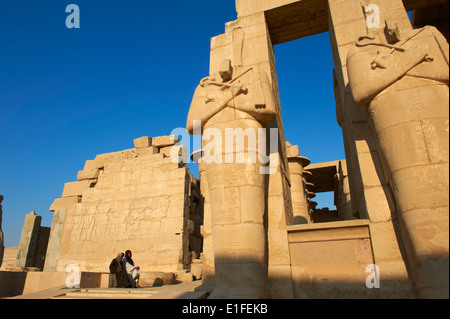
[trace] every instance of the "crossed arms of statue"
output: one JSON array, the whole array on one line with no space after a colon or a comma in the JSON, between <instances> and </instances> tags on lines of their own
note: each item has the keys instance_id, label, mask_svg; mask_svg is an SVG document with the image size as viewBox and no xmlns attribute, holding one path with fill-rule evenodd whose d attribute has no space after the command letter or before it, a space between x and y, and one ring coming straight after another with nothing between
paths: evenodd
<instances>
[{"instance_id":1,"label":"crossed arms of statue","mask_svg":"<svg viewBox=\"0 0 450 319\"><path fill-rule=\"evenodd\" d=\"M442 35L433 33L434 28L428 27L423 30L431 30L440 49L443 57L440 61L444 60L446 65L444 69L433 60L438 56L430 56L428 49L421 47L415 46L407 48L401 46L421 32L422 30L403 41L395 45L391 45L384 43L370 42L370 37L362 37L358 40L357 45L349 50L347 61L347 67L349 79L349 84L354 100L359 104L364 106L368 105L373 98L407 74L407 73L414 76L431 78L448 83L448 44L445 39L442 41ZM422 67L422 74L414 74L414 68L423 63L430 63L431 71L425 72ZM374 50L358 50L357 46L377 46L378 50L376 55L373 54ZM369 43L363 43L368 40Z\"/></svg>"},{"instance_id":2,"label":"crossed arms of statue","mask_svg":"<svg viewBox=\"0 0 450 319\"><path fill-rule=\"evenodd\" d=\"M227 88L223 90L223 93L213 100L211 96L208 96L208 91L201 84L196 88L189 112L186 127L186 128L190 135L194 133L194 124L201 124L193 122L198 119L201 123L205 123L213 116L228 105L236 96L247 93L247 89L242 83L236 83L238 84L231 85ZM217 84L209 84L213 86Z\"/></svg>"},{"instance_id":3,"label":"crossed arms of statue","mask_svg":"<svg viewBox=\"0 0 450 319\"><path fill-rule=\"evenodd\" d=\"M224 60L218 73L202 79L194 94L190 108L186 125L187 130L191 134L199 134L203 129L206 122L226 107L230 107L248 114L263 125L270 123L276 118L275 102L271 84L265 72L257 66L245 68L238 68L232 69L230 60ZM193 127L197 125L200 127Z\"/></svg>"}]
</instances>

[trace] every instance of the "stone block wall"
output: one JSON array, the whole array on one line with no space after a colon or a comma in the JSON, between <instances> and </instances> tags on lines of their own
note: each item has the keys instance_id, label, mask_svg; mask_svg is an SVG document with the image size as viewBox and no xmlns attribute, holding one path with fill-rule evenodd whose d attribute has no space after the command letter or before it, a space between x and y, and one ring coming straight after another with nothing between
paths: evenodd
<instances>
[{"instance_id":1,"label":"stone block wall","mask_svg":"<svg viewBox=\"0 0 450 319\"><path fill-rule=\"evenodd\" d=\"M141 268L141 272L173 272L189 270L193 249L195 257L199 255L201 247L195 245L196 231L202 222L203 216L198 210L199 192L199 182L182 163L173 162L167 154L177 141L168 136L162 137L143 137L135 140L135 148L118 152L98 155L95 159L86 161L84 169L78 173L78 181L65 184L62 198L55 200L50 209L55 211L65 209L66 211L60 236L52 239L59 242L60 247L58 252L52 251L52 257L46 262L53 264L51 270L64 271L67 266L73 264L79 266L81 271L100 272L109 272L109 264L118 254L129 249L133 252L133 259Z\"/></svg>"}]
</instances>

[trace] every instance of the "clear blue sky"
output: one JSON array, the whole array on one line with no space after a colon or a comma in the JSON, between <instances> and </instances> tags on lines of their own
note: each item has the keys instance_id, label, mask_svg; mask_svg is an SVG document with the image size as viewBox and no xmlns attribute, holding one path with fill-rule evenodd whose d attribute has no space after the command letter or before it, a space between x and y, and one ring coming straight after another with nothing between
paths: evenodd
<instances>
[{"instance_id":1,"label":"clear blue sky","mask_svg":"<svg viewBox=\"0 0 450 319\"><path fill-rule=\"evenodd\" d=\"M0 194L4 195L2 228L5 235L5 247L18 245L25 215L33 210L44 218L41 225L51 227L52 213L48 210L54 199L61 196L64 183L76 180L77 172L82 169L86 160L93 159L98 154L132 148L136 137L168 135L176 127L184 127L192 96L199 80L208 74L210 38L224 32L224 23L237 19L234 0L158 1L48 0L34 1L1 0L0 8ZM328 33L276 46L275 52L286 140L299 145L301 154L316 162L330 161L344 158L341 130L336 121L333 91L332 73L333 65ZM71 2L79 5L81 17L81 29L67 29L65 23L68 14L64 10ZM197 175L195 164L190 166L191 170Z\"/></svg>"}]
</instances>

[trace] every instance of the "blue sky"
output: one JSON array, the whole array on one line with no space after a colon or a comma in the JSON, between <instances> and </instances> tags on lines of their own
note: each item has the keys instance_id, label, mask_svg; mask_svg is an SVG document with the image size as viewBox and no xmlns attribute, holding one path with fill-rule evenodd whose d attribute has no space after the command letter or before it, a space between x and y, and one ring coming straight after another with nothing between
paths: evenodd
<instances>
[{"instance_id":1,"label":"blue sky","mask_svg":"<svg viewBox=\"0 0 450 319\"><path fill-rule=\"evenodd\" d=\"M5 247L18 245L25 215L33 210L44 218L41 225L51 227L52 212L47 211L54 199L61 196L64 183L76 180L77 172L82 169L86 160L93 159L98 154L133 148L133 139L143 136L169 135L174 128L184 127L193 93L200 79L208 75L210 38L224 32L224 23L237 19L234 0L158 1L48 0L36 1L1 0L0 8L0 194L4 195L2 228L5 235ZM319 35L275 46L275 54L286 140L299 145L301 154L316 162L330 161L344 158L341 130L336 121L332 77L333 64L328 32ZM69 14L64 11L71 2L79 5L81 21L80 29L68 29L64 23ZM322 203L319 196L319 206L327 206L330 196L325 196ZM198 176L195 165L189 165L194 175Z\"/></svg>"}]
</instances>

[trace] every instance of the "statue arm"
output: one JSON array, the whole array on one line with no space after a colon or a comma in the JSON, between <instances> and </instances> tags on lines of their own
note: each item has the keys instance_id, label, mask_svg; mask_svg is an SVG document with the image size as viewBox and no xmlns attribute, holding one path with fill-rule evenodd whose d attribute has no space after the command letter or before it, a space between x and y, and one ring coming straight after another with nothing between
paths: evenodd
<instances>
[{"instance_id":1,"label":"statue arm","mask_svg":"<svg viewBox=\"0 0 450 319\"><path fill-rule=\"evenodd\" d=\"M413 68L425 60L427 53L424 49L414 48L404 52L397 61L385 69L376 68L372 69L373 56L365 52L356 53L347 60L347 65L349 80L349 85L351 89L353 97L357 103L364 106L368 105L375 96L397 81Z\"/></svg>"},{"instance_id":2,"label":"statue arm","mask_svg":"<svg viewBox=\"0 0 450 319\"><path fill-rule=\"evenodd\" d=\"M427 26L424 28L428 28L432 30L431 31L438 45L439 49L440 49L445 61L446 61L447 65L449 65L449 45L446 39L437 29L437 28L431 26Z\"/></svg>"}]
</instances>

